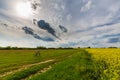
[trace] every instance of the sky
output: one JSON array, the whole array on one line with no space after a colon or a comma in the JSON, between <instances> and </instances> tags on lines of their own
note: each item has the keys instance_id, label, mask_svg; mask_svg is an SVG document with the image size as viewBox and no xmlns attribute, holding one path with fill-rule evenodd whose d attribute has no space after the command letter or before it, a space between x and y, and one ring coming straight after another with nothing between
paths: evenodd
<instances>
[{"instance_id":1,"label":"sky","mask_svg":"<svg viewBox=\"0 0 120 80\"><path fill-rule=\"evenodd\" d=\"M87 46L96 47L120 47L120 0L0 0L0 46L5 47L5 46L22 47L35 47L39 46L52 47L89 47Z\"/></svg>"}]
</instances>

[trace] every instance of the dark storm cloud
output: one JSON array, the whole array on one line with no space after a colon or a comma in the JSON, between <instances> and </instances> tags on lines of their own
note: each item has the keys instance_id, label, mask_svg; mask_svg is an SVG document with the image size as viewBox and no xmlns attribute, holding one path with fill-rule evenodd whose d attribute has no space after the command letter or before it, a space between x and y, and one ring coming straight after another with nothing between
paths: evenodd
<instances>
[{"instance_id":1,"label":"dark storm cloud","mask_svg":"<svg viewBox=\"0 0 120 80\"><path fill-rule=\"evenodd\" d=\"M102 37L116 37L116 36L120 37L120 33L117 34L115 34L105 35Z\"/></svg>"},{"instance_id":2,"label":"dark storm cloud","mask_svg":"<svg viewBox=\"0 0 120 80\"><path fill-rule=\"evenodd\" d=\"M37 10L38 7L40 7L40 3L35 1L31 3L32 8L33 10Z\"/></svg>"},{"instance_id":3,"label":"dark storm cloud","mask_svg":"<svg viewBox=\"0 0 120 80\"><path fill-rule=\"evenodd\" d=\"M63 27L65 26L59 25L59 27L62 31L66 33L68 31L67 28Z\"/></svg>"},{"instance_id":4,"label":"dark storm cloud","mask_svg":"<svg viewBox=\"0 0 120 80\"><path fill-rule=\"evenodd\" d=\"M109 43L116 43L120 42L120 38L110 38L108 42Z\"/></svg>"},{"instance_id":5,"label":"dark storm cloud","mask_svg":"<svg viewBox=\"0 0 120 80\"><path fill-rule=\"evenodd\" d=\"M26 26L22 28L25 32L27 34L34 35L34 33L33 29L30 28Z\"/></svg>"},{"instance_id":6,"label":"dark storm cloud","mask_svg":"<svg viewBox=\"0 0 120 80\"><path fill-rule=\"evenodd\" d=\"M55 37L58 38L58 36L56 36L56 31L51 27L49 23L48 23L43 20L41 20L37 22L39 28L46 30L46 31Z\"/></svg>"},{"instance_id":7,"label":"dark storm cloud","mask_svg":"<svg viewBox=\"0 0 120 80\"><path fill-rule=\"evenodd\" d=\"M54 39L53 38L45 37L44 38L39 36L40 35L34 34L33 37L37 39L40 39L44 41L54 41Z\"/></svg>"},{"instance_id":8,"label":"dark storm cloud","mask_svg":"<svg viewBox=\"0 0 120 80\"><path fill-rule=\"evenodd\" d=\"M54 39L47 37L41 37L37 34L34 33L34 30L29 27L26 26L21 29L24 30L25 33L30 35L37 39L49 42L50 41L54 41Z\"/></svg>"}]
</instances>

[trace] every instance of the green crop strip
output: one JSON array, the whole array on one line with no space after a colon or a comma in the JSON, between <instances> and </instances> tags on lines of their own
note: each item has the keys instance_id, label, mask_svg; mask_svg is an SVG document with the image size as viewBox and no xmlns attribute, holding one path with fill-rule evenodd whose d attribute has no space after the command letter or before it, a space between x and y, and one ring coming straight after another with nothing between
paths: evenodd
<instances>
[{"instance_id":1,"label":"green crop strip","mask_svg":"<svg viewBox=\"0 0 120 80\"><path fill-rule=\"evenodd\" d=\"M99 69L95 66L93 65L97 63L93 61L91 57L91 56L92 55L87 52L83 50L78 50L80 51L74 54L69 58L65 60L62 62L61 62L53 67L52 69L45 73L43 73L32 78L29 80L97 80L99 78L99 74L96 74ZM95 69L97 70L94 70Z\"/></svg>"}]
</instances>

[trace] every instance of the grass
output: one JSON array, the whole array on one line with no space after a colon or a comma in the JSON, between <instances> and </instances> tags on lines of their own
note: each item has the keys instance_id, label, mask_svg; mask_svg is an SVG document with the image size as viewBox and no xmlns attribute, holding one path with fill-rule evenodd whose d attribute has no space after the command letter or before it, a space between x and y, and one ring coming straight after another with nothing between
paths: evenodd
<instances>
[{"instance_id":1,"label":"grass","mask_svg":"<svg viewBox=\"0 0 120 80\"><path fill-rule=\"evenodd\" d=\"M46 67L53 65L55 63L62 61L67 58L68 58L68 56L72 54L70 51L68 55L68 53L64 53L64 55L54 57L56 58L51 62L49 62L41 64L35 65L23 70L16 72L4 77L0 78L2 80L19 80L27 77L31 75L36 73Z\"/></svg>"},{"instance_id":2,"label":"grass","mask_svg":"<svg viewBox=\"0 0 120 80\"><path fill-rule=\"evenodd\" d=\"M5 72L17 69L21 68L19 67L23 65L24 65L38 62L50 59L52 59L62 56L72 54L72 52L76 51L74 50L40 50L41 55L39 57L35 57L34 55L36 50L0 50L0 74L4 73Z\"/></svg>"},{"instance_id":3,"label":"grass","mask_svg":"<svg viewBox=\"0 0 120 80\"><path fill-rule=\"evenodd\" d=\"M46 67L53 64L55 62L47 62L49 63L38 64L40 65L31 66L30 68L20 71L17 72L9 75L5 77L2 78L2 80L18 80L28 77L28 76L36 73Z\"/></svg>"},{"instance_id":4,"label":"grass","mask_svg":"<svg viewBox=\"0 0 120 80\"><path fill-rule=\"evenodd\" d=\"M43 73L32 78L29 80L97 80L98 76L98 73L97 75L94 69L99 70L94 66L95 62L93 60L92 62L91 55L87 52L82 50L82 51L76 53L69 58L61 62L53 67L52 69L45 73Z\"/></svg>"}]
</instances>

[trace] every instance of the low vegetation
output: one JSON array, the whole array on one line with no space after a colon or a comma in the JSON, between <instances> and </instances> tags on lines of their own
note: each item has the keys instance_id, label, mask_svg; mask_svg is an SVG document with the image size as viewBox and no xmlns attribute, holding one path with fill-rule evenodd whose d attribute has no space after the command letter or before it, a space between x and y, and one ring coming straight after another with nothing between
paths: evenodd
<instances>
[{"instance_id":1,"label":"low vegetation","mask_svg":"<svg viewBox=\"0 0 120 80\"><path fill-rule=\"evenodd\" d=\"M0 50L0 80L120 80L120 49L118 48L100 49L87 48L83 49L77 48L79 49L64 49L61 48L57 49L43 49L29 50L31 49L25 50ZM50 66L52 67L44 72L39 72L45 68L49 67ZM44 62L47 61L49 62Z\"/></svg>"},{"instance_id":2,"label":"low vegetation","mask_svg":"<svg viewBox=\"0 0 120 80\"><path fill-rule=\"evenodd\" d=\"M0 79L5 80L18 80L28 77L30 75L34 74L43 69L43 68L53 64L55 62L47 62L49 63L45 63L32 66L27 69L22 70L15 73L9 75L2 78Z\"/></svg>"},{"instance_id":3,"label":"low vegetation","mask_svg":"<svg viewBox=\"0 0 120 80\"><path fill-rule=\"evenodd\" d=\"M95 62L92 60L91 56L92 55L87 52L83 50L82 50L78 52L72 55L72 56L56 65L50 70L47 72L36 76L30 79L31 80L97 80L99 78L97 72L96 73L95 69L98 70L100 70L94 66Z\"/></svg>"},{"instance_id":4,"label":"low vegetation","mask_svg":"<svg viewBox=\"0 0 120 80\"><path fill-rule=\"evenodd\" d=\"M0 74L2 74L9 71L13 70L18 69L23 65L34 63L35 63L46 60L57 58L63 56L72 54L75 50L40 50L40 56L37 56L36 58L35 54L36 50L0 50Z\"/></svg>"}]
</instances>

